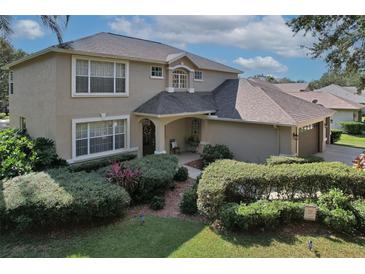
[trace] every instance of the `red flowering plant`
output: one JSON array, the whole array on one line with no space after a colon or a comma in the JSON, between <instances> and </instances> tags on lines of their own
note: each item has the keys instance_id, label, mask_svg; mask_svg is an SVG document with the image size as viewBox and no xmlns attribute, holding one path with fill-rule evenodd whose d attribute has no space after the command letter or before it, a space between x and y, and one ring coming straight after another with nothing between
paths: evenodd
<instances>
[{"instance_id":1,"label":"red flowering plant","mask_svg":"<svg viewBox=\"0 0 365 274\"><path fill-rule=\"evenodd\" d=\"M365 151L359 155L352 161L353 165L354 168L358 169L365 170Z\"/></svg>"},{"instance_id":2,"label":"red flowering plant","mask_svg":"<svg viewBox=\"0 0 365 274\"><path fill-rule=\"evenodd\" d=\"M110 170L107 171L106 176L108 181L112 183L117 184L121 186L126 189L127 192L132 196L137 190L139 186L140 179L142 175L141 171L138 169L133 169L129 167L126 167L118 162L114 162L111 167Z\"/></svg>"}]
</instances>

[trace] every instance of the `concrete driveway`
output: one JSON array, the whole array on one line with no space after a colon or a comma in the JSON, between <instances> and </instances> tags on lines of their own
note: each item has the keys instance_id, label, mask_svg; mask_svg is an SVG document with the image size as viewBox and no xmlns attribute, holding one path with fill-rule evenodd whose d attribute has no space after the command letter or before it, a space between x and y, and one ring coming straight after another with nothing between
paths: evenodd
<instances>
[{"instance_id":1,"label":"concrete driveway","mask_svg":"<svg viewBox=\"0 0 365 274\"><path fill-rule=\"evenodd\" d=\"M320 153L314 154L321 157L326 161L338 161L344 163L348 165L352 165L352 162L356 156L357 156L365 150L363 149L355 148L337 145L330 144L326 146L326 151Z\"/></svg>"}]
</instances>

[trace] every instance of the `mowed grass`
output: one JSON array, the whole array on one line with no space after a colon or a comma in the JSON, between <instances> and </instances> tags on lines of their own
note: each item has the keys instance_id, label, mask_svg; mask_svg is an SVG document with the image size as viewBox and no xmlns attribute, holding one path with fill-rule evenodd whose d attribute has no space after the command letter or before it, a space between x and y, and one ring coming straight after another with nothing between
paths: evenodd
<instances>
[{"instance_id":1,"label":"mowed grass","mask_svg":"<svg viewBox=\"0 0 365 274\"><path fill-rule=\"evenodd\" d=\"M354 238L345 238L325 235L319 236L310 232L303 232L299 233L289 232L246 234L231 234L224 235L216 233L206 225L200 222L173 218L147 217L144 225L140 225L138 219L131 219L90 229L77 229L47 234L8 234L0 236L0 257L365 257L365 239L360 237ZM307 240L312 240L314 244L314 252L309 251L307 247Z\"/></svg>"},{"instance_id":2,"label":"mowed grass","mask_svg":"<svg viewBox=\"0 0 365 274\"><path fill-rule=\"evenodd\" d=\"M354 147L359 148L365 148L365 135L351 135L342 133L340 140L335 143L338 145L342 145Z\"/></svg>"}]
</instances>

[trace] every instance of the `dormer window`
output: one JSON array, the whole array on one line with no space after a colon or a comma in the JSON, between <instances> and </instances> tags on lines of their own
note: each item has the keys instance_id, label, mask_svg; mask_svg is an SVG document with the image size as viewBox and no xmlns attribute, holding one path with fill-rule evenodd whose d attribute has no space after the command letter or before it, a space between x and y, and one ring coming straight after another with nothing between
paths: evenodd
<instances>
[{"instance_id":1,"label":"dormer window","mask_svg":"<svg viewBox=\"0 0 365 274\"><path fill-rule=\"evenodd\" d=\"M151 75L150 73L151 78L158 79L163 79L163 67L161 66L151 66Z\"/></svg>"},{"instance_id":2,"label":"dormer window","mask_svg":"<svg viewBox=\"0 0 365 274\"><path fill-rule=\"evenodd\" d=\"M188 86L187 81L188 77L187 73L183 70L179 69L177 69L173 71L173 88L180 89L187 89Z\"/></svg>"},{"instance_id":3,"label":"dormer window","mask_svg":"<svg viewBox=\"0 0 365 274\"><path fill-rule=\"evenodd\" d=\"M201 71L194 71L194 80L197 81L202 81L203 79L203 72Z\"/></svg>"}]
</instances>

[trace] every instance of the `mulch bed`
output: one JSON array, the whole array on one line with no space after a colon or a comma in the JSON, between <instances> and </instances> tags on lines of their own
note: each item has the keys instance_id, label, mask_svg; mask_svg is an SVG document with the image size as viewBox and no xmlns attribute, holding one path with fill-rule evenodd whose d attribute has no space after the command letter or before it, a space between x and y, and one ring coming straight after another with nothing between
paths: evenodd
<instances>
[{"instance_id":1,"label":"mulch bed","mask_svg":"<svg viewBox=\"0 0 365 274\"><path fill-rule=\"evenodd\" d=\"M144 216L148 215L152 216L165 217L174 217L178 218L187 219L202 220L202 216L194 216L186 215L180 212L179 204L182 198L184 192L193 185L194 181L195 180L189 179L182 182L175 182L175 186L172 190L167 190L165 196L165 207L162 209L157 211L150 209L148 204L134 206L129 209L127 215L129 217L139 217L142 213Z\"/></svg>"},{"instance_id":2,"label":"mulch bed","mask_svg":"<svg viewBox=\"0 0 365 274\"><path fill-rule=\"evenodd\" d=\"M185 165L201 170L203 169L203 163L201 159L197 159L199 160L195 160L187 163Z\"/></svg>"}]
</instances>

